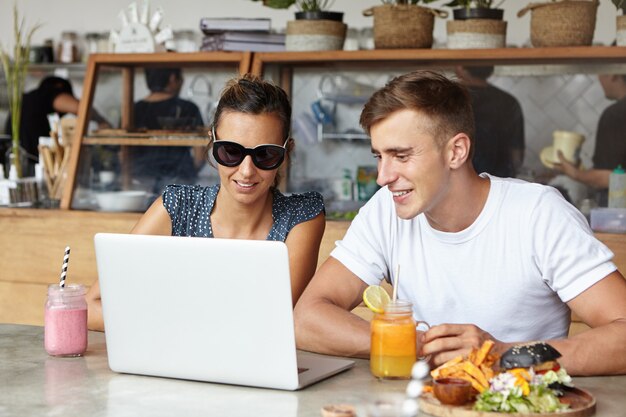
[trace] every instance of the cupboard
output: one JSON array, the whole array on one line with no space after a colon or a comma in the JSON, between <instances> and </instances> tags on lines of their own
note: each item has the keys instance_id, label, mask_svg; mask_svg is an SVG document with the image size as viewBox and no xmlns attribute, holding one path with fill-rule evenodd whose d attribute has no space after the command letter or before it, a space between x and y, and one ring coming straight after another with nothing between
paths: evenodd
<instances>
[{"instance_id":1,"label":"cupboard","mask_svg":"<svg viewBox=\"0 0 626 417\"><path fill-rule=\"evenodd\" d=\"M221 85L228 79L249 71L251 60L251 52L202 52L198 53L116 54L92 54L87 64L79 115L73 137L65 187L60 205L62 209L91 209L107 211L108 207L104 207L94 199L101 192L127 190L137 186L137 178L134 178L131 153L140 154L142 149L147 150L151 148L185 149L189 147L202 149L207 143L207 135L203 127L207 125L213 98L219 92L213 91L212 84ZM202 121L195 120L184 126L179 125L181 118L173 117L163 117L158 128L152 130L135 128L134 108L140 92L150 93L137 81L143 77L143 70L154 68L180 68L186 78L193 74L192 81L181 95L187 99L198 90L197 81L205 84L202 91L207 109ZM96 99L103 95L112 97L108 100L118 103L105 111L99 110L109 121L112 128L89 130L89 121ZM127 211L123 205L113 205L110 210ZM210 83L209 75L219 75L217 82ZM140 204L134 211L141 211L147 207ZM100 175L103 171L110 175ZM93 171L95 165L98 172Z\"/></svg>"}]
</instances>

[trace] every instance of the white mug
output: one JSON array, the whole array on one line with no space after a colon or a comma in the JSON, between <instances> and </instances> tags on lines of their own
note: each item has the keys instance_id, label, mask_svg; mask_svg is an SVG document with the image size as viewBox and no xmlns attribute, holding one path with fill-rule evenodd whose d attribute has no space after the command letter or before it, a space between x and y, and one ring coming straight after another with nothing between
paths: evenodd
<instances>
[{"instance_id":1,"label":"white mug","mask_svg":"<svg viewBox=\"0 0 626 417\"><path fill-rule=\"evenodd\" d=\"M584 135L576 132L558 130L553 132L553 152L552 161L559 162L558 151L561 151L565 159L574 164L578 164L579 160L580 148L585 139Z\"/></svg>"}]
</instances>

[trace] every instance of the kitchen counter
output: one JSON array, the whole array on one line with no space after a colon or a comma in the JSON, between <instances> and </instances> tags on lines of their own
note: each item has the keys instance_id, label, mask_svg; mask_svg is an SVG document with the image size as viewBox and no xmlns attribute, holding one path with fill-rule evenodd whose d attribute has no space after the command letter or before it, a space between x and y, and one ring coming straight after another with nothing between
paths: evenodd
<instances>
[{"instance_id":1,"label":"kitchen counter","mask_svg":"<svg viewBox=\"0 0 626 417\"><path fill-rule=\"evenodd\" d=\"M354 368L298 392L291 392L113 373L108 367L104 333L89 332L89 347L85 356L78 358L56 358L48 356L43 348L43 327L0 323L0 416L27 416L34 415L57 416L219 416L319 417L322 405L334 403L350 403L356 405L359 416L365 417L364 403L388 392L403 392L407 381L378 381L370 375L368 360L357 360ZM575 385L589 391L597 398L597 417L622 417L626 408L626 376L574 378Z\"/></svg>"}]
</instances>

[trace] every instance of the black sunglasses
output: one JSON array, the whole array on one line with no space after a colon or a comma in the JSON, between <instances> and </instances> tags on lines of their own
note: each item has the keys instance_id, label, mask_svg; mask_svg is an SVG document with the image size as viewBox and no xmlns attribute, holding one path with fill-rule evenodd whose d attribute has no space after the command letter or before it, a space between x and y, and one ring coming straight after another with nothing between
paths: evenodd
<instances>
[{"instance_id":1,"label":"black sunglasses","mask_svg":"<svg viewBox=\"0 0 626 417\"><path fill-rule=\"evenodd\" d=\"M248 154L250 155L255 166L260 169L265 170L271 170L275 169L281 165L284 159L286 152L286 148L289 138L287 138L283 146L268 144L259 145L253 148L247 148L238 143L224 140L217 140L215 130L215 126L212 126L212 133L214 141L212 153L216 161L220 164L229 167L234 167L240 165Z\"/></svg>"}]
</instances>

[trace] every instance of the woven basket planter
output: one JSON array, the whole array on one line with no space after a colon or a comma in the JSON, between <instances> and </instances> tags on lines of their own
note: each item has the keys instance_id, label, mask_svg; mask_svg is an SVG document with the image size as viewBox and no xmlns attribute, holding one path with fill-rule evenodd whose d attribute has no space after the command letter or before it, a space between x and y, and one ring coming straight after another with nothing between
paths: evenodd
<instances>
[{"instance_id":1,"label":"woven basket planter","mask_svg":"<svg viewBox=\"0 0 626 417\"><path fill-rule=\"evenodd\" d=\"M531 42L534 47L567 46L588 46L592 44L596 21L596 13L599 4L598 0L566 0L552 3L532 3L517 13L519 18L531 10Z\"/></svg>"},{"instance_id":2,"label":"woven basket planter","mask_svg":"<svg viewBox=\"0 0 626 417\"><path fill-rule=\"evenodd\" d=\"M507 22L501 20L485 19L468 19L466 20L453 20L447 21L447 47L450 49L458 49L501 48L505 47Z\"/></svg>"},{"instance_id":3,"label":"woven basket planter","mask_svg":"<svg viewBox=\"0 0 626 417\"><path fill-rule=\"evenodd\" d=\"M330 20L295 20L287 22L285 48L289 51L309 51L332 50L342 50L346 35L347 25L341 22Z\"/></svg>"},{"instance_id":4,"label":"woven basket planter","mask_svg":"<svg viewBox=\"0 0 626 417\"><path fill-rule=\"evenodd\" d=\"M621 15L616 17L616 44L619 46L626 46L626 15Z\"/></svg>"},{"instance_id":5,"label":"woven basket planter","mask_svg":"<svg viewBox=\"0 0 626 417\"><path fill-rule=\"evenodd\" d=\"M373 7L362 12L366 16L374 16L374 21L373 28L375 49L415 48L428 48L432 47L434 22L435 15L442 17L446 17L448 13L415 5L397 5L385 4L385 5Z\"/></svg>"}]
</instances>

